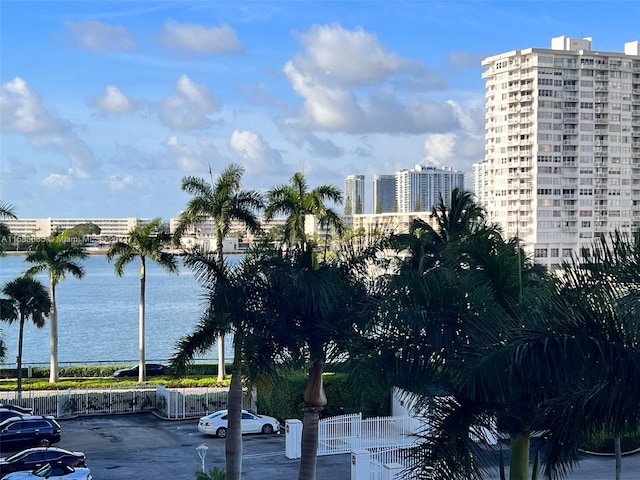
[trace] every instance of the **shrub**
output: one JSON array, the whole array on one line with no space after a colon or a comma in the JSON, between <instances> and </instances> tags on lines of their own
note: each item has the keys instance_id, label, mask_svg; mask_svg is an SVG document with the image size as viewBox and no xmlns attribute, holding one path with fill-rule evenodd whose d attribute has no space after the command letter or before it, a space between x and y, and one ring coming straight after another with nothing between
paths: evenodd
<instances>
[{"instance_id":1,"label":"shrub","mask_svg":"<svg viewBox=\"0 0 640 480\"><path fill-rule=\"evenodd\" d=\"M614 439L604 433L591 435L580 447L583 451L605 454L612 454L615 452L614 445ZM640 431L628 433L621 436L621 449L623 453L637 450L640 446Z\"/></svg>"},{"instance_id":2,"label":"shrub","mask_svg":"<svg viewBox=\"0 0 640 480\"><path fill-rule=\"evenodd\" d=\"M364 417L389 415L390 409L390 392L355 390L349 383L347 375L339 373L329 373L323 375L323 382L327 398L327 404L323 412L323 416L333 416L347 413L362 412ZM269 389L262 387L258 390L257 402L259 411L283 420L288 419L302 419L304 411L304 403L303 398L307 383L307 372L294 372L279 380L276 385Z\"/></svg>"}]
</instances>

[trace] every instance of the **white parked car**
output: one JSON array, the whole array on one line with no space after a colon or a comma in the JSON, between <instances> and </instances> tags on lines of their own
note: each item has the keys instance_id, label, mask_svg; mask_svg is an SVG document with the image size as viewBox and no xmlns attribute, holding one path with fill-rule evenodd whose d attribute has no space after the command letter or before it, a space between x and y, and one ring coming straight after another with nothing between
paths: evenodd
<instances>
[{"instance_id":1,"label":"white parked car","mask_svg":"<svg viewBox=\"0 0 640 480\"><path fill-rule=\"evenodd\" d=\"M52 465L48 463L37 469L32 471L22 471L14 472L2 477L2 480L35 480L43 478L54 480L93 480L89 468L83 467L78 467L74 468L63 464L56 464Z\"/></svg>"},{"instance_id":2,"label":"white parked car","mask_svg":"<svg viewBox=\"0 0 640 480\"><path fill-rule=\"evenodd\" d=\"M251 433L261 433L265 434L280 433L280 424L277 419L269 416L256 415L244 410L241 412L241 424L242 434ZM201 433L209 435L215 435L221 438L227 437L228 420L227 410L221 410L200 418L198 424L198 429Z\"/></svg>"}]
</instances>

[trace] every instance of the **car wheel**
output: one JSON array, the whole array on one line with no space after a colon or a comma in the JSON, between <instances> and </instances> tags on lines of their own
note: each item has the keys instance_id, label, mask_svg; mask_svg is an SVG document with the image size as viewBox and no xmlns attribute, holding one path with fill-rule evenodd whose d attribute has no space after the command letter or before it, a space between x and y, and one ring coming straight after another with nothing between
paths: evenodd
<instances>
[{"instance_id":1,"label":"car wheel","mask_svg":"<svg viewBox=\"0 0 640 480\"><path fill-rule=\"evenodd\" d=\"M227 434L227 428L223 427L221 427L216 431L216 435L220 438L226 438Z\"/></svg>"},{"instance_id":2,"label":"car wheel","mask_svg":"<svg viewBox=\"0 0 640 480\"><path fill-rule=\"evenodd\" d=\"M272 434L274 430L273 426L270 424L265 424L262 428L261 430L263 434Z\"/></svg>"},{"instance_id":3,"label":"car wheel","mask_svg":"<svg viewBox=\"0 0 640 480\"><path fill-rule=\"evenodd\" d=\"M51 444L50 440L47 438L43 438L39 441L38 445L42 447L49 447Z\"/></svg>"}]
</instances>

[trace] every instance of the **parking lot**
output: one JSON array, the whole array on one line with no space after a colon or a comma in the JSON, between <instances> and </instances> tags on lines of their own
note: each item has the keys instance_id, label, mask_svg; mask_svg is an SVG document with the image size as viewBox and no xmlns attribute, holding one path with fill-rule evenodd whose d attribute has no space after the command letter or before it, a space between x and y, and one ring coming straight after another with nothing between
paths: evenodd
<instances>
[{"instance_id":1,"label":"parking lot","mask_svg":"<svg viewBox=\"0 0 640 480\"><path fill-rule=\"evenodd\" d=\"M127 414L129 415L85 417L60 421L62 428L62 441L55 445L67 449L84 451L88 465L95 480L123 480L127 479L146 480L194 480L196 470L201 470L202 464L196 450L197 446L204 443L209 447L205 459L205 466L207 471L215 466L225 468L225 440L200 434L197 429L197 419L174 421L161 420L151 414ZM285 458L285 435L243 435L243 480L296 479L300 460ZM349 455L318 457L318 478L350 479Z\"/></svg>"},{"instance_id":2,"label":"parking lot","mask_svg":"<svg viewBox=\"0 0 640 480\"><path fill-rule=\"evenodd\" d=\"M196 471L203 466L195 448L204 442L209 447L205 459L206 470L216 467L225 468L225 440L201 435L197 429L197 420L165 421L148 413L108 416L82 417L60 421L62 428L62 441L56 445L66 449L83 451L95 480L194 480ZM276 480L297 479L299 460L285 458L285 435L276 435L244 435L243 440L243 480ZM609 480L615 477L614 462L610 457L583 456L577 469L568 475L567 480ZM350 480L350 455L319 456L317 467L317 479ZM623 457L622 480L634 480L640 479L640 453ZM497 480L499 476L496 471L494 475L488 475L485 480Z\"/></svg>"}]
</instances>

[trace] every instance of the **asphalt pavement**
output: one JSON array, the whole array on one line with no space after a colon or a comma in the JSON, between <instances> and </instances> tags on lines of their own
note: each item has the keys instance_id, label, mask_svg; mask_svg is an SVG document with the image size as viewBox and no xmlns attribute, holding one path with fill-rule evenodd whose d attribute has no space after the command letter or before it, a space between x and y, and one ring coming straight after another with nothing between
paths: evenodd
<instances>
[{"instance_id":1,"label":"asphalt pavement","mask_svg":"<svg viewBox=\"0 0 640 480\"><path fill-rule=\"evenodd\" d=\"M60 420L62 428L62 441L55 446L84 452L90 469L95 480L194 480L196 471L200 471L203 465L195 448L204 443L208 448L204 461L206 471L216 466L225 468L225 440L200 434L197 429L197 419L170 421L160 419L149 413L112 416L79 417L74 419ZM244 435L243 440L243 480L297 480L299 459L288 459L285 454L285 434L275 435ZM610 480L615 478L615 463L611 457L582 456L578 467L568 476L566 480ZM317 457L317 480L350 480L351 476L350 454ZM640 480L640 453L623 457L622 480ZM487 475L486 480L498 480L500 475Z\"/></svg>"},{"instance_id":2,"label":"asphalt pavement","mask_svg":"<svg viewBox=\"0 0 640 480\"><path fill-rule=\"evenodd\" d=\"M216 466L225 468L225 440L201 434L197 429L197 419L167 421L150 414L127 414L118 416L81 417L60 421L62 429L62 441L55 446L84 452L94 480L194 480L195 472L202 469L202 463L195 449L204 442L208 448L204 461L206 471ZM243 436L242 480L297 479L299 459L288 459L285 454L285 434ZM317 479L330 478L334 480L350 478L350 455L318 457Z\"/></svg>"}]
</instances>

